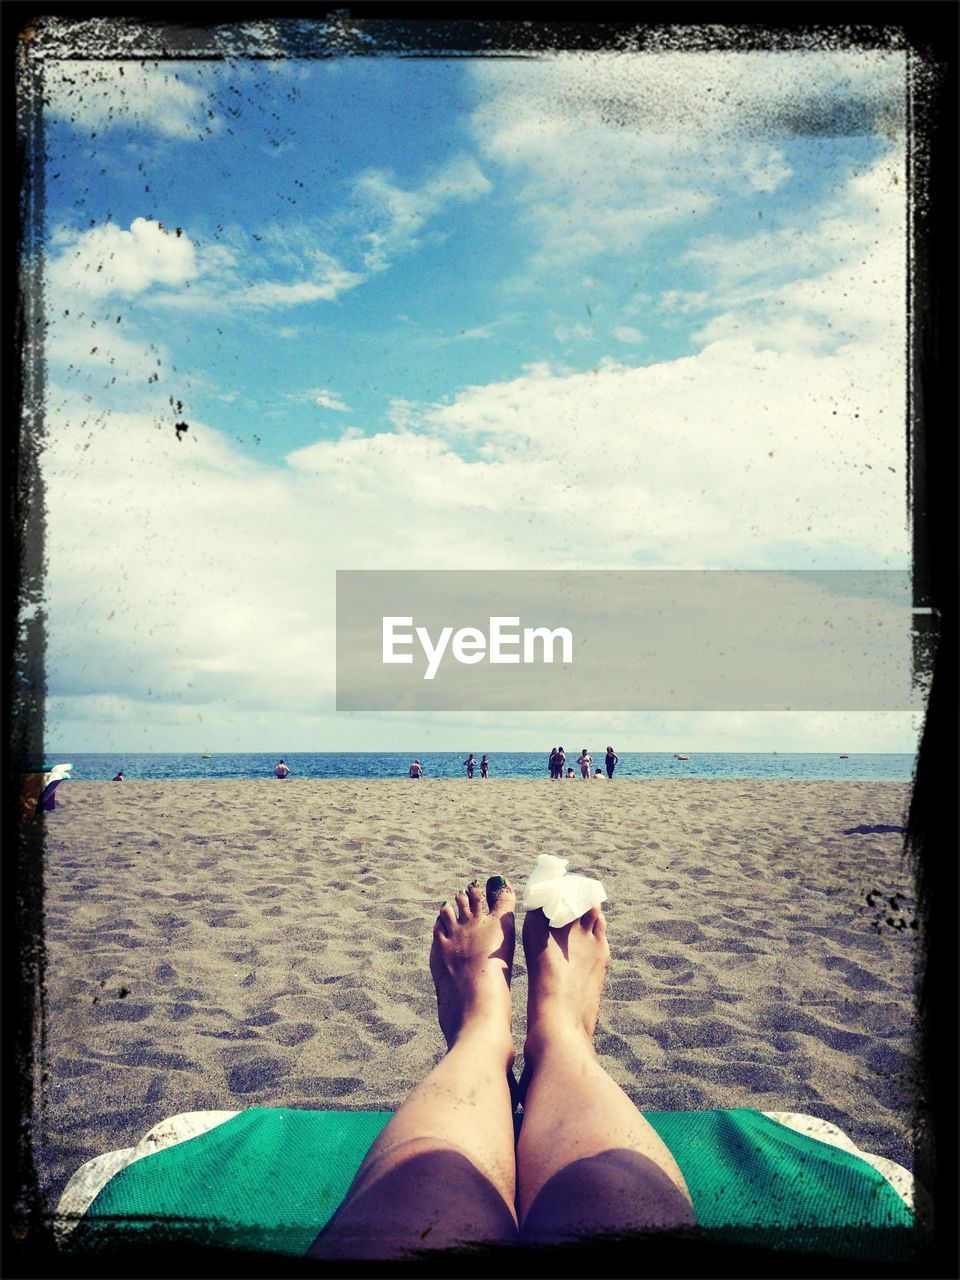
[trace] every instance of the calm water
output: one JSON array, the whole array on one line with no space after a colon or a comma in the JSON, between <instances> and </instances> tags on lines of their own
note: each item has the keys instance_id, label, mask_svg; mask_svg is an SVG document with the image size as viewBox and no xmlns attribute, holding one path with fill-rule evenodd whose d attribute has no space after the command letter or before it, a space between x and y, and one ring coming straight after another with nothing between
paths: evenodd
<instances>
[{"instance_id":1,"label":"calm water","mask_svg":"<svg viewBox=\"0 0 960 1280\"><path fill-rule=\"evenodd\" d=\"M851 754L847 760L827 753L690 753L690 759L682 762L669 753L621 753L615 778L664 777L677 778L908 781L912 779L915 762L914 754ZM73 753L59 750L46 758L46 763L72 762L74 780L108 780L121 768L128 779L256 778L271 777L281 753L212 753L208 760L196 753L173 754L165 753ZM418 757L428 777L466 777L462 762L468 753L413 752L339 753L282 753L295 778L385 778L406 776L411 759ZM510 752L490 753L491 777L548 777L546 766L549 749L540 753ZM603 748L594 755L594 767L603 767ZM568 752L567 764L574 767L578 749Z\"/></svg>"}]
</instances>

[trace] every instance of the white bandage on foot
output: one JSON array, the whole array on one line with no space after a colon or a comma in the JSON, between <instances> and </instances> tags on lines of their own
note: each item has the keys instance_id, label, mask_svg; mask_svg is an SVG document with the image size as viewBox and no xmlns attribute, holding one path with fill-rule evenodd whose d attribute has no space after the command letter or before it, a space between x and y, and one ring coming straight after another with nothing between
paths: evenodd
<instances>
[{"instance_id":1,"label":"white bandage on foot","mask_svg":"<svg viewBox=\"0 0 960 1280\"><path fill-rule=\"evenodd\" d=\"M553 928L560 928L581 916L592 907L598 907L608 899L600 880L577 874L566 874L568 860L551 855L541 854L527 884L524 907L529 910L541 908Z\"/></svg>"}]
</instances>

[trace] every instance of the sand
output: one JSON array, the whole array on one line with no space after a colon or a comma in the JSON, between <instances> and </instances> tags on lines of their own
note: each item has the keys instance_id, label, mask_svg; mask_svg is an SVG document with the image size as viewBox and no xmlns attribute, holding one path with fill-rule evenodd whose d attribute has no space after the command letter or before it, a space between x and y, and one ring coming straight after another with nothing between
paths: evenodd
<instances>
[{"instance_id":1,"label":"sand","mask_svg":"<svg viewBox=\"0 0 960 1280\"><path fill-rule=\"evenodd\" d=\"M71 1173L96 1154L131 1145L162 1118L185 1110L280 1106L393 1110L444 1051L426 960L439 902L477 876L504 871L520 890L540 851L570 857L570 867L604 880L613 957L596 1043L604 1065L643 1110L737 1107L808 1112L837 1124L860 1146L910 1166L915 1073L913 991L917 950L912 880L898 830L852 830L904 826L910 787L895 783L645 780L552 783L548 780L289 780L67 783L59 789L57 810L46 815L46 1032L42 1116L35 1147L45 1202L52 1207ZM527 975L519 952L514 983L514 1030L522 1051Z\"/></svg>"}]
</instances>

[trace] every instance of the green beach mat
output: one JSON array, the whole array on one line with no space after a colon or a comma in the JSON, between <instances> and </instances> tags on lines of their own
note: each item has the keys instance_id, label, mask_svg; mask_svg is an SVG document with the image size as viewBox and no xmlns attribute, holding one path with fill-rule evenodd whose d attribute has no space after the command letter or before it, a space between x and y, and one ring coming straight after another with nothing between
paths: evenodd
<instances>
[{"instance_id":1,"label":"green beach mat","mask_svg":"<svg viewBox=\"0 0 960 1280\"><path fill-rule=\"evenodd\" d=\"M98 1194L70 1236L70 1252L143 1243L149 1238L302 1256L342 1201L366 1152L393 1113L254 1108L239 1113L206 1132L138 1160L117 1172ZM893 1262L910 1258L921 1244L914 1216L884 1177L868 1162L837 1147L795 1131L752 1109L643 1113L675 1157L689 1188L702 1234L719 1242Z\"/></svg>"}]
</instances>

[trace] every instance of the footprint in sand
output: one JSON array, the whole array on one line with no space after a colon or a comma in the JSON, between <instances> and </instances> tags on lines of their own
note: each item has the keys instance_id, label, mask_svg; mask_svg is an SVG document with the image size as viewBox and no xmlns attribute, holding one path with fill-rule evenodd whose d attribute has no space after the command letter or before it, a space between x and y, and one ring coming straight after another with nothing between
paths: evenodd
<instances>
[{"instance_id":1,"label":"footprint in sand","mask_svg":"<svg viewBox=\"0 0 960 1280\"><path fill-rule=\"evenodd\" d=\"M375 1002L366 992L353 988L341 988L333 992L331 998L334 1005L339 1011L354 1014L370 1013L376 1007Z\"/></svg>"},{"instance_id":2,"label":"footprint in sand","mask_svg":"<svg viewBox=\"0 0 960 1280\"><path fill-rule=\"evenodd\" d=\"M76 1059L63 1058L55 1060L53 1065L54 1073L59 1078L67 1079L78 1078L102 1070L101 1063Z\"/></svg>"},{"instance_id":3,"label":"footprint in sand","mask_svg":"<svg viewBox=\"0 0 960 1280\"><path fill-rule=\"evenodd\" d=\"M228 1068L226 1072L226 1081L231 1092L243 1094L256 1092L273 1088L284 1075L288 1074L288 1068L281 1060L265 1056L251 1059Z\"/></svg>"},{"instance_id":4,"label":"footprint in sand","mask_svg":"<svg viewBox=\"0 0 960 1280\"><path fill-rule=\"evenodd\" d=\"M242 1020L243 1025L251 1027L269 1026L280 1020L280 1015L270 1010L252 1015Z\"/></svg>"},{"instance_id":5,"label":"footprint in sand","mask_svg":"<svg viewBox=\"0 0 960 1280\"><path fill-rule=\"evenodd\" d=\"M729 1026L718 1019L690 1019L678 1018L668 1023L651 1027L650 1035L666 1050L681 1048L713 1048L729 1043L733 1035L733 1031Z\"/></svg>"},{"instance_id":6,"label":"footprint in sand","mask_svg":"<svg viewBox=\"0 0 960 1280\"><path fill-rule=\"evenodd\" d=\"M153 1012L153 1006L149 1004L131 1004L124 1001L113 1003L99 1003L96 1008L95 1015L98 1021L141 1022Z\"/></svg>"},{"instance_id":7,"label":"footprint in sand","mask_svg":"<svg viewBox=\"0 0 960 1280\"><path fill-rule=\"evenodd\" d=\"M657 1001L658 1007L663 1014L672 1017L681 1017L696 1018L708 1015L715 1008L716 1001L711 998L681 997L668 997Z\"/></svg>"},{"instance_id":8,"label":"footprint in sand","mask_svg":"<svg viewBox=\"0 0 960 1280\"><path fill-rule=\"evenodd\" d=\"M912 1076L916 1069L917 1064L914 1058L890 1045L885 1043L872 1045L864 1055L866 1063L874 1070L889 1076L900 1075Z\"/></svg>"},{"instance_id":9,"label":"footprint in sand","mask_svg":"<svg viewBox=\"0 0 960 1280\"><path fill-rule=\"evenodd\" d=\"M346 1096L355 1092L362 1087L362 1081L355 1077L306 1077L297 1079L296 1084L297 1091L302 1095L312 1098L321 1097L325 1098Z\"/></svg>"},{"instance_id":10,"label":"footprint in sand","mask_svg":"<svg viewBox=\"0 0 960 1280\"><path fill-rule=\"evenodd\" d=\"M658 936L685 944L690 944L703 940L705 936L699 926L691 921L679 919L667 919L650 923L647 927Z\"/></svg>"},{"instance_id":11,"label":"footprint in sand","mask_svg":"<svg viewBox=\"0 0 960 1280\"><path fill-rule=\"evenodd\" d=\"M871 973L854 962L839 956L827 956L823 962L823 967L829 971L841 973L849 986L858 991L888 991L892 989L889 983Z\"/></svg>"},{"instance_id":12,"label":"footprint in sand","mask_svg":"<svg viewBox=\"0 0 960 1280\"><path fill-rule=\"evenodd\" d=\"M283 1023L274 1026L271 1035L276 1042L286 1047L292 1047L305 1042L314 1037L317 1029L309 1023L302 1022L300 1023Z\"/></svg>"},{"instance_id":13,"label":"footprint in sand","mask_svg":"<svg viewBox=\"0 0 960 1280\"><path fill-rule=\"evenodd\" d=\"M627 1002L644 999L649 993L650 983L640 977L624 977L607 982L604 993L604 1000Z\"/></svg>"},{"instance_id":14,"label":"footprint in sand","mask_svg":"<svg viewBox=\"0 0 960 1280\"><path fill-rule=\"evenodd\" d=\"M186 1071L199 1070L199 1064L185 1055L141 1048L134 1048L116 1057L115 1061L122 1065L132 1067L147 1067L167 1071Z\"/></svg>"}]
</instances>

